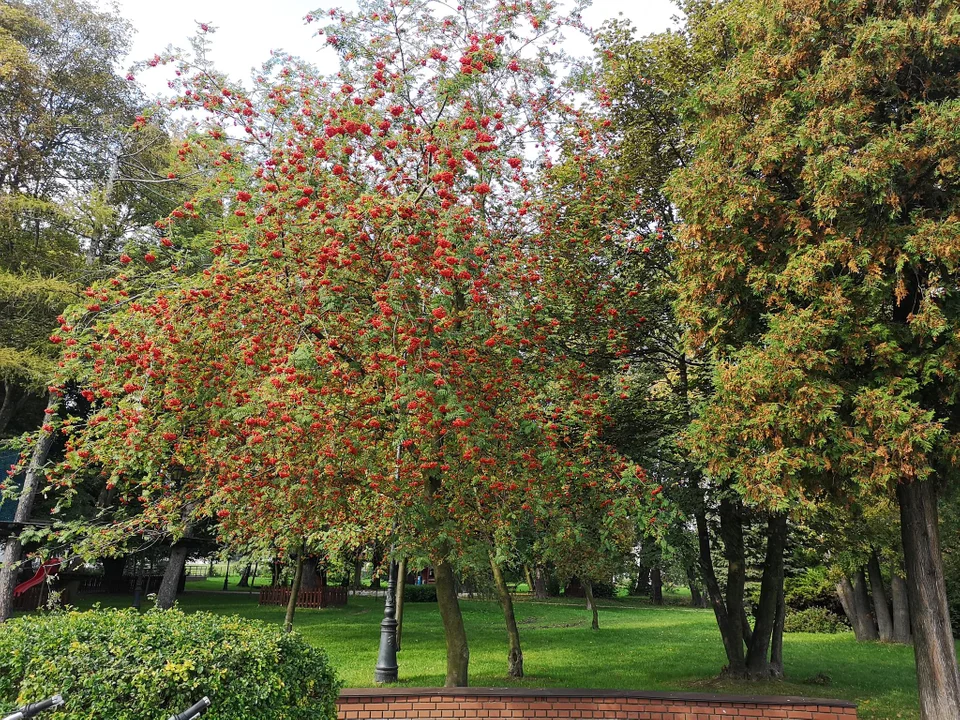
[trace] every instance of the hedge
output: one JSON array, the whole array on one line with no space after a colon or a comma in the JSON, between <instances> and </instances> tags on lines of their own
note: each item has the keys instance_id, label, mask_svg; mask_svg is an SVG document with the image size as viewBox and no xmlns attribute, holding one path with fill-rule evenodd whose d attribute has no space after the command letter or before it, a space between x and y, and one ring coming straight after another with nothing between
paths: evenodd
<instances>
[{"instance_id":1,"label":"hedge","mask_svg":"<svg viewBox=\"0 0 960 720\"><path fill-rule=\"evenodd\" d=\"M279 627L245 619L200 612L188 615L178 610L139 612L132 609L31 614L6 622L0 635L0 714L26 702L34 702L59 691L66 703L56 716L62 720L138 720L168 717L207 695L213 703L204 720L236 720L240 718L264 718L274 720L335 720L340 683L322 651L309 645L296 633L283 633Z\"/></svg>"},{"instance_id":2,"label":"hedge","mask_svg":"<svg viewBox=\"0 0 960 720\"><path fill-rule=\"evenodd\" d=\"M431 584L417 585L405 584L403 594L404 602L437 602L437 595L436 586Z\"/></svg>"},{"instance_id":3,"label":"hedge","mask_svg":"<svg viewBox=\"0 0 960 720\"><path fill-rule=\"evenodd\" d=\"M798 632L832 634L849 631L850 627L846 620L827 609L822 607L811 607L798 611L787 611L785 619L784 632Z\"/></svg>"}]
</instances>

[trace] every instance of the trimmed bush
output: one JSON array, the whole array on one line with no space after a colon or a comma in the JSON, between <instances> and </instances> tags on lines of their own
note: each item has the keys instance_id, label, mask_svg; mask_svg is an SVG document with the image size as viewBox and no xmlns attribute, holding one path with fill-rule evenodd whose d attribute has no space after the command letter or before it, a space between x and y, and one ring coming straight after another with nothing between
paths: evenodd
<instances>
[{"instance_id":1,"label":"trimmed bush","mask_svg":"<svg viewBox=\"0 0 960 720\"><path fill-rule=\"evenodd\" d=\"M427 584L423 585L417 585L405 584L403 597L405 602L437 602L437 595L436 586Z\"/></svg>"},{"instance_id":2,"label":"trimmed bush","mask_svg":"<svg viewBox=\"0 0 960 720\"><path fill-rule=\"evenodd\" d=\"M0 635L0 705L5 710L61 692L66 703L57 716L63 720L138 720L168 717L207 695L213 703L204 720L236 720L240 718L267 718L275 720L335 720L340 683L322 651L308 645L297 633L284 634L279 627L245 619L200 612L187 615L179 610L153 611L141 614L133 609L33 614L6 622Z\"/></svg>"},{"instance_id":3,"label":"trimmed bush","mask_svg":"<svg viewBox=\"0 0 960 720\"><path fill-rule=\"evenodd\" d=\"M610 599L617 596L617 589L615 585L611 583L601 582L595 582L592 587L593 593L595 599Z\"/></svg>"},{"instance_id":4,"label":"trimmed bush","mask_svg":"<svg viewBox=\"0 0 960 720\"><path fill-rule=\"evenodd\" d=\"M785 582L785 600L787 608L799 611L811 607L820 607L828 609L837 614L843 613L837 596L835 582L831 580L827 568L823 566L814 566L806 569L801 573L793 577L787 578Z\"/></svg>"},{"instance_id":5,"label":"trimmed bush","mask_svg":"<svg viewBox=\"0 0 960 720\"><path fill-rule=\"evenodd\" d=\"M795 611L788 611L785 617L784 632L796 632L830 634L849 631L850 627L847 621L824 607L810 607L803 610Z\"/></svg>"}]
</instances>

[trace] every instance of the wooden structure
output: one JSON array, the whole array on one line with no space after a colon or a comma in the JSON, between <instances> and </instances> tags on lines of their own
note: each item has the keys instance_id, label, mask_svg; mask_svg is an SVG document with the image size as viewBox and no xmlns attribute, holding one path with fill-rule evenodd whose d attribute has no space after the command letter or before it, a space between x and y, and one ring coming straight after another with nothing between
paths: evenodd
<instances>
[{"instance_id":1,"label":"wooden structure","mask_svg":"<svg viewBox=\"0 0 960 720\"><path fill-rule=\"evenodd\" d=\"M320 608L342 606L346 605L347 599L347 589L340 587L322 587L315 590L301 590L298 595L297 608ZM260 588L259 595L259 605L276 605L285 606L289 603L291 590L287 588Z\"/></svg>"},{"instance_id":2,"label":"wooden structure","mask_svg":"<svg viewBox=\"0 0 960 720\"><path fill-rule=\"evenodd\" d=\"M36 610L46 604L48 593L48 586L46 582L42 582L13 597L13 610L30 611Z\"/></svg>"}]
</instances>

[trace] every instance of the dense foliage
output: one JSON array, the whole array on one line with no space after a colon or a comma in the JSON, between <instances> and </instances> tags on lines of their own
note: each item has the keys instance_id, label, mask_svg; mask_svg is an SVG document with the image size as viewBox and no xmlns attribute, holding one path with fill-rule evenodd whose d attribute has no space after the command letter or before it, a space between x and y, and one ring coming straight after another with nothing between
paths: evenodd
<instances>
[{"instance_id":1,"label":"dense foliage","mask_svg":"<svg viewBox=\"0 0 960 720\"><path fill-rule=\"evenodd\" d=\"M186 614L178 610L140 612L130 609L38 614L7 621L0 636L0 701L6 706L21 705L60 692L66 701L59 715L67 720L129 720L172 715L207 695L213 703L207 716L213 720L252 717L280 720L335 719L339 683L323 652L307 644L299 635L283 633L278 627L236 617L199 613Z\"/></svg>"},{"instance_id":2,"label":"dense foliage","mask_svg":"<svg viewBox=\"0 0 960 720\"><path fill-rule=\"evenodd\" d=\"M435 586L429 584L419 585L405 584L403 592L403 598L405 602L437 602L437 591Z\"/></svg>"},{"instance_id":3,"label":"dense foliage","mask_svg":"<svg viewBox=\"0 0 960 720\"><path fill-rule=\"evenodd\" d=\"M808 633L833 634L840 632L846 632L850 630L849 624L842 618L828 609L821 607L809 607L803 610L793 611L787 611L784 626L785 632L795 633L799 632Z\"/></svg>"}]
</instances>

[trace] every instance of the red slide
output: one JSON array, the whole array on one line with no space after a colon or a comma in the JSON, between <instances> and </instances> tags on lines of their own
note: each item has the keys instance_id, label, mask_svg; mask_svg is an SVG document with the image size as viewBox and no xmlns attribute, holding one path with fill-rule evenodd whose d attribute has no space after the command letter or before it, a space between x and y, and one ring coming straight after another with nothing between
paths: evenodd
<instances>
[{"instance_id":1,"label":"red slide","mask_svg":"<svg viewBox=\"0 0 960 720\"><path fill-rule=\"evenodd\" d=\"M24 592L44 581L47 576L53 576L58 573L63 560L59 558L51 558L43 563L31 579L17 585L14 591L14 598L20 595Z\"/></svg>"}]
</instances>

